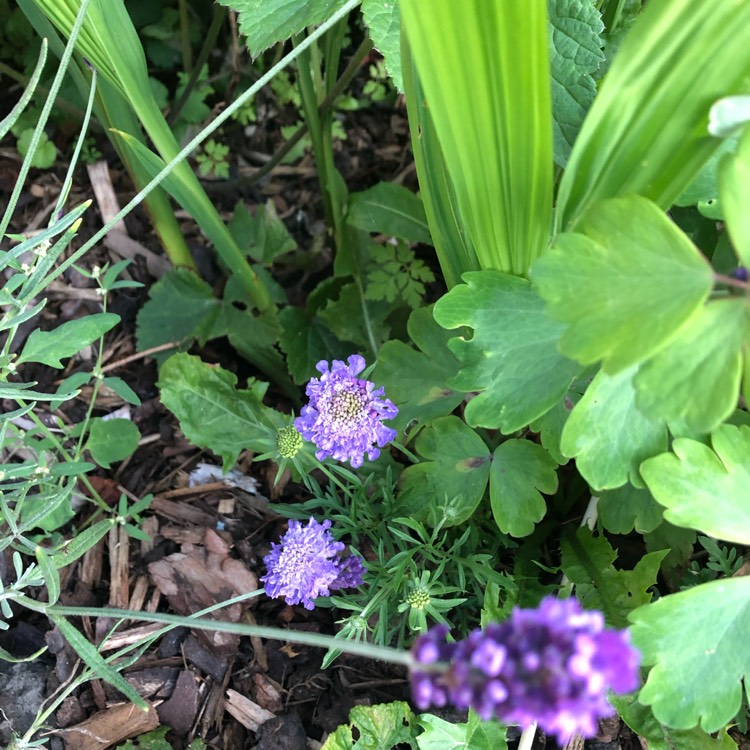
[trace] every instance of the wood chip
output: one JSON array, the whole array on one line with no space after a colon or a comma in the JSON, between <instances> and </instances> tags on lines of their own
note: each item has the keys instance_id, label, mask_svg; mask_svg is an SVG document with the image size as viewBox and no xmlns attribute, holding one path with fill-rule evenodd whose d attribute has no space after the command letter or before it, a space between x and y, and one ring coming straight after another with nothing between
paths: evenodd
<instances>
[{"instance_id":1,"label":"wood chip","mask_svg":"<svg viewBox=\"0 0 750 750\"><path fill-rule=\"evenodd\" d=\"M129 537L124 525L118 525L109 530L110 585L109 606L116 608L127 608L129 603L129 573L130 569L129 552Z\"/></svg>"},{"instance_id":2,"label":"wood chip","mask_svg":"<svg viewBox=\"0 0 750 750\"><path fill-rule=\"evenodd\" d=\"M90 181L103 222L108 223L121 210L112 183L107 162L102 160L86 166ZM126 234L127 232L124 222L120 220L114 226L112 230Z\"/></svg>"},{"instance_id":3,"label":"wood chip","mask_svg":"<svg viewBox=\"0 0 750 750\"><path fill-rule=\"evenodd\" d=\"M274 714L260 706L256 703L245 696L232 689L228 689L226 695L226 709L235 719L252 732L257 732L260 726L270 719L274 718Z\"/></svg>"},{"instance_id":4,"label":"wood chip","mask_svg":"<svg viewBox=\"0 0 750 750\"><path fill-rule=\"evenodd\" d=\"M159 726L158 716L153 706L147 702L147 710L143 711L131 703L115 705L94 715L89 719L77 725L58 732L65 744L66 750L103 750L130 738L135 737L155 729Z\"/></svg>"}]
</instances>

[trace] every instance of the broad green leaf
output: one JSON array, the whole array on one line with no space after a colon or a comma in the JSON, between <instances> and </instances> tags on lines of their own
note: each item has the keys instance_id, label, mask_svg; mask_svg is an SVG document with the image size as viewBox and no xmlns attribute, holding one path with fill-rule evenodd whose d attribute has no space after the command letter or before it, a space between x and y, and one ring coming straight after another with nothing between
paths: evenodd
<instances>
[{"instance_id":1,"label":"broad green leaf","mask_svg":"<svg viewBox=\"0 0 750 750\"><path fill-rule=\"evenodd\" d=\"M553 185L553 158L547 0L510 0L489 3L484 0L430 0L428 13L422 0L398 0L403 27L456 196L459 211L481 267L525 276L532 261L547 249L550 228Z\"/></svg>"},{"instance_id":2,"label":"broad green leaf","mask_svg":"<svg viewBox=\"0 0 750 750\"><path fill-rule=\"evenodd\" d=\"M18 359L18 363L29 362L39 362L58 369L63 367L61 360L74 356L87 346L96 341L120 321L120 316L112 313L97 313L63 323L51 331L34 330L29 336L21 354Z\"/></svg>"},{"instance_id":3,"label":"broad green leaf","mask_svg":"<svg viewBox=\"0 0 750 750\"><path fill-rule=\"evenodd\" d=\"M109 468L113 462L121 461L134 453L137 448L141 436L139 430L131 420L118 418L105 420L97 417L91 421L88 440L86 446L94 460L102 467Z\"/></svg>"},{"instance_id":4,"label":"broad green leaf","mask_svg":"<svg viewBox=\"0 0 750 750\"><path fill-rule=\"evenodd\" d=\"M406 242L432 244L431 238L421 199L411 191L404 187L393 183L381 182L366 191L352 194L346 219L348 223L355 227L370 233L384 234L402 239Z\"/></svg>"},{"instance_id":5,"label":"broad green leaf","mask_svg":"<svg viewBox=\"0 0 750 750\"><path fill-rule=\"evenodd\" d=\"M340 342L314 315L311 319L301 308L289 306L282 309L278 315L282 330L279 341L280 347L286 356L287 365L294 382L298 384L305 383L312 377L320 376L315 367L316 363L322 360L329 361L333 359L345 360L351 352L351 347Z\"/></svg>"},{"instance_id":6,"label":"broad green leaf","mask_svg":"<svg viewBox=\"0 0 750 750\"><path fill-rule=\"evenodd\" d=\"M273 202L269 199L266 204L258 206L253 216L242 201L238 202L235 207L233 215L228 227L238 247L247 253L258 263L270 264L279 257L296 249L298 245L277 214Z\"/></svg>"},{"instance_id":7,"label":"broad green leaf","mask_svg":"<svg viewBox=\"0 0 750 750\"><path fill-rule=\"evenodd\" d=\"M750 577L745 576L706 583L683 592L666 596L630 614L632 641L640 649L645 665L654 665L639 695L639 702L651 706L655 717L663 724L676 729L688 729L699 725L707 732L716 732L723 728L739 711L742 697L741 680L750 678L750 652L747 647L750 636Z\"/></svg>"},{"instance_id":8,"label":"broad green leaf","mask_svg":"<svg viewBox=\"0 0 750 750\"><path fill-rule=\"evenodd\" d=\"M645 360L669 343L684 323L703 305L712 288L713 276L710 265L684 234L651 202L637 195L602 202L582 227L586 234L562 234L557 237L552 250L534 265L531 277L548 305L547 311L554 318L568 324L560 340L560 350L566 355L588 365L603 359L604 370L611 373Z\"/></svg>"},{"instance_id":9,"label":"broad green leaf","mask_svg":"<svg viewBox=\"0 0 750 750\"><path fill-rule=\"evenodd\" d=\"M552 84L552 99L555 161L561 168L565 166L585 116L593 101L596 93L596 85L593 75L605 59L602 49L604 25L594 0L552 0L548 3L551 31L551 43L550 60Z\"/></svg>"},{"instance_id":10,"label":"broad green leaf","mask_svg":"<svg viewBox=\"0 0 750 750\"><path fill-rule=\"evenodd\" d=\"M661 524L663 519L663 511L647 489L636 488L628 483L619 488L602 492L599 498L598 507L598 516L603 527L614 534L627 534L634 530L640 534L651 532Z\"/></svg>"},{"instance_id":11,"label":"broad green leaf","mask_svg":"<svg viewBox=\"0 0 750 750\"><path fill-rule=\"evenodd\" d=\"M402 744L412 746L415 732L415 717L408 704L401 701L395 701L391 703L368 706L354 706L349 714L350 725L341 725L328 738L320 750L388 750ZM354 741L352 731L354 727L358 733L358 739Z\"/></svg>"},{"instance_id":12,"label":"broad green leaf","mask_svg":"<svg viewBox=\"0 0 750 750\"><path fill-rule=\"evenodd\" d=\"M457 286L439 300L434 309L435 320L444 328L451 329L468 326L474 329L472 339L454 338L449 345L461 365L460 373L449 382L451 386L462 391L480 391L468 404L464 413L470 425L500 429L506 434L516 431L541 416L561 400L581 368L558 353L556 345L563 327L545 315L542 302L527 281L495 271L483 271L464 274L465 284Z\"/></svg>"},{"instance_id":13,"label":"broad green leaf","mask_svg":"<svg viewBox=\"0 0 750 750\"><path fill-rule=\"evenodd\" d=\"M594 536L588 527L582 527L573 534L567 534L561 539L562 568L571 583L575 584L577 597L585 608L603 610L609 624L617 628L627 627L627 614L637 607L650 602L654 595L648 590L655 585L661 562L667 554L666 549L645 554L632 570L621 570L614 567L617 554L604 536Z\"/></svg>"},{"instance_id":14,"label":"broad green leaf","mask_svg":"<svg viewBox=\"0 0 750 750\"><path fill-rule=\"evenodd\" d=\"M564 455L576 459L577 468L594 490L614 489L629 481L637 487L642 486L637 467L646 459L664 451L667 446L667 430L664 422L646 417L638 409L635 402L636 394L632 383L636 370L634 366L613 376L599 371L582 398L572 411L564 427L561 442L561 450Z\"/></svg>"},{"instance_id":15,"label":"broad green leaf","mask_svg":"<svg viewBox=\"0 0 750 750\"><path fill-rule=\"evenodd\" d=\"M670 421L683 420L689 428L698 433L709 433L733 412L737 403L742 371L743 347L750 342L750 303L740 298L712 301L685 324L675 339L651 359L642 365L634 380L637 393L636 404L644 414Z\"/></svg>"},{"instance_id":16,"label":"broad green leaf","mask_svg":"<svg viewBox=\"0 0 750 750\"><path fill-rule=\"evenodd\" d=\"M750 187L750 129L746 126L745 131L734 154L725 158L720 167L719 178L721 203L726 222L727 229L738 257L743 266L750 267L750 219L746 210Z\"/></svg>"},{"instance_id":17,"label":"broad green leaf","mask_svg":"<svg viewBox=\"0 0 750 750\"><path fill-rule=\"evenodd\" d=\"M418 718L419 724L423 727L424 731L416 737L419 750L507 750L506 729L495 721L483 722L472 712L467 723L450 722L432 714L421 714Z\"/></svg>"},{"instance_id":18,"label":"broad green leaf","mask_svg":"<svg viewBox=\"0 0 750 750\"><path fill-rule=\"evenodd\" d=\"M342 341L352 342L365 350L372 349L372 336L376 342L388 341L390 329L385 320L392 311L392 306L383 301L363 300L361 291L356 283L352 282L342 288L337 299L329 299L324 309L318 311L318 316L328 327L330 331ZM366 306L367 317L362 307Z\"/></svg>"},{"instance_id":19,"label":"broad green leaf","mask_svg":"<svg viewBox=\"0 0 750 750\"><path fill-rule=\"evenodd\" d=\"M277 43L284 41L301 32L307 27L319 24L324 21L343 5L343 0L219 0L220 4L224 5L237 12L241 33L247 36L247 44L252 56L256 57L265 50Z\"/></svg>"},{"instance_id":20,"label":"broad green leaf","mask_svg":"<svg viewBox=\"0 0 750 750\"><path fill-rule=\"evenodd\" d=\"M712 448L689 438L676 438L672 445L672 453L664 453L644 461L641 467L642 476L657 501L666 508L663 516L674 525L695 529L717 538L746 545L750 543L750 507L748 501L750 486L750 427L725 424L717 428L711 435Z\"/></svg>"},{"instance_id":21,"label":"broad green leaf","mask_svg":"<svg viewBox=\"0 0 750 750\"><path fill-rule=\"evenodd\" d=\"M733 153L737 147L737 139L731 138L722 142L683 192L674 203L679 206L699 205L711 201L717 201L719 197L718 170L721 162L725 155Z\"/></svg>"},{"instance_id":22,"label":"broad green leaf","mask_svg":"<svg viewBox=\"0 0 750 750\"><path fill-rule=\"evenodd\" d=\"M717 738L713 737L698 727L687 730L675 730L660 724L653 715L652 710L638 702L626 697L611 695L609 700L620 716L633 731L648 742L648 750L736 750L737 745L726 730L719 731Z\"/></svg>"},{"instance_id":23,"label":"broad green leaf","mask_svg":"<svg viewBox=\"0 0 750 750\"><path fill-rule=\"evenodd\" d=\"M407 467L401 475L397 510L399 514L416 517L433 523L442 522L444 527L462 523L471 516L483 497L489 476L491 458L488 448L480 437L458 417L446 416L436 420L419 434L415 446L416 451L426 460L421 463Z\"/></svg>"},{"instance_id":24,"label":"broad green leaf","mask_svg":"<svg viewBox=\"0 0 750 750\"><path fill-rule=\"evenodd\" d=\"M137 343L140 351L171 342L178 344L194 336L199 328L208 324L218 313L220 302L216 298L210 286L191 271L184 269L176 269L161 278L150 290L150 298L141 309L137 318Z\"/></svg>"},{"instance_id":25,"label":"broad green leaf","mask_svg":"<svg viewBox=\"0 0 750 750\"><path fill-rule=\"evenodd\" d=\"M678 527L664 520L653 531L643 534L648 552L663 550L669 551L662 563L662 571L669 574L679 570L681 576L693 554L697 536L695 531Z\"/></svg>"},{"instance_id":26,"label":"broad green leaf","mask_svg":"<svg viewBox=\"0 0 750 750\"><path fill-rule=\"evenodd\" d=\"M673 204L721 142L706 135L709 107L722 96L750 91L750 6L730 0L702 3L691 0L658 0L648 2L628 33L605 78L578 137L558 192L556 230L569 232L581 217L595 213L598 201L618 196L641 194L666 210Z\"/></svg>"},{"instance_id":27,"label":"broad green leaf","mask_svg":"<svg viewBox=\"0 0 750 750\"><path fill-rule=\"evenodd\" d=\"M546 449L559 465L564 465L570 460L561 453L560 446L563 430L570 413L581 397L591 379L585 370L576 381L575 380L564 397L547 412L539 418L530 423L529 428L532 432L540 433L542 447Z\"/></svg>"},{"instance_id":28,"label":"broad green leaf","mask_svg":"<svg viewBox=\"0 0 750 750\"><path fill-rule=\"evenodd\" d=\"M390 424L401 433L414 419L426 424L437 418L450 414L463 399L464 395L447 384L458 372L460 365L447 346L451 334L438 326L433 317L433 307L416 309L410 316L407 327L410 339L417 349L395 339L385 343L379 352L378 361L372 376L374 382L384 387L387 395L399 408L399 414Z\"/></svg>"},{"instance_id":29,"label":"broad green leaf","mask_svg":"<svg viewBox=\"0 0 750 750\"><path fill-rule=\"evenodd\" d=\"M536 523L544 517L546 510L546 503L541 493L550 495L557 491L557 463L544 448L528 440L513 439L501 443L493 454L490 472L490 498L493 515L498 526L502 532L517 537L527 536L533 532Z\"/></svg>"},{"instance_id":30,"label":"broad green leaf","mask_svg":"<svg viewBox=\"0 0 750 750\"><path fill-rule=\"evenodd\" d=\"M207 448L222 457L224 472L229 471L234 466L240 453L246 449L262 451L266 445L258 441L267 436L268 429L264 423L266 409L261 402L267 384L252 380L249 389L237 390L237 376L219 367L206 364L197 357L185 354L175 354L166 361L160 371L158 386L161 392L162 403L177 416L182 430L186 437L198 447Z\"/></svg>"},{"instance_id":31,"label":"broad green leaf","mask_svg":"<svg viewBox=\"0 0 750 750\"><path fill-rule=\"evenodd\" d=\"M375 47L383 55L388 72L391 77L396 88L400 93L404 89L401 70L400 31L401 23L398 2L394 0L363 0L361 10Z\"/></svg>"}]
</instances>

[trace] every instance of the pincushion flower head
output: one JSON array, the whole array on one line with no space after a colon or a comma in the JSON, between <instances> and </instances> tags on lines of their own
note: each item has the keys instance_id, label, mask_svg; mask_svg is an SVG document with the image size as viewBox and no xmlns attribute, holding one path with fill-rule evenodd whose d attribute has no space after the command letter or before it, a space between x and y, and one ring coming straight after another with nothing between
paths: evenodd
<instances>
[{"instance_id":1,"label":"pincushion flower head","mask_svg":"<svg viewBox=\"0 0 750 750\"><path fill-rule=\"evenodd\" d=\"M348 364L335 359L330 368L326 361L317 362L316 368L321 374L321 378L312 378L305 389L310 402L302 408L300 416L295 420L294 425L304 438L313 442L317 448L316 457L320 460L330 457L340 461L349 461L354 468L361 467L366 453L370 460L374 460L380 455L380 449L396 437L397 432L381 422L386 419L393 419L398 413L398 408L388 399L384 397L384 388L376 389L375 384L357 377L366 367L365 361L359 354L348 357Z\"/></svg>"},{"instance_id":2,"label":"pincushion flower head","mask_svg":"<svg viewBox=\"0 0 750 750\"><path fill-rule=\"evenodd\" d=\"M319 524L312 516L306 526L295 520L289 520L288 531L283 535L279 543L273 543L271 552L263 558L268 572L262 577L267 595L273 598L283 598L291 605L302 603L306 609L313 609L316 597L329 595L330 590L361 586L365 570L359 558L353 555L341 555L346 546L342 543L335 541L330 531L331 522L327 520Z\"/></svg>"},{"instance_id":3,"label":"pincushion flower head","mask_svg":"<svg viewBox=\"0 0 750 750\"><path fill-rule=\"evenodd\" d=\"M507 621L472 632L468 638L454 643L447 642L447 627L438 625L416 641L413 652L412 686L415 702L421 709L450 703L459 708L474 708L482 718L496 717L507 724L517 724L525 728L537 722L545 732L555 735L563 746L575 733L588 737L596 736L599 719L615 714L607 700L607 689L626 694L639 686L639 653L630 645L628 632L606 629L601 612L583 611L575 599L561 601L548 596L537 609L515 609Z\"/></svg>"}]
</instances>

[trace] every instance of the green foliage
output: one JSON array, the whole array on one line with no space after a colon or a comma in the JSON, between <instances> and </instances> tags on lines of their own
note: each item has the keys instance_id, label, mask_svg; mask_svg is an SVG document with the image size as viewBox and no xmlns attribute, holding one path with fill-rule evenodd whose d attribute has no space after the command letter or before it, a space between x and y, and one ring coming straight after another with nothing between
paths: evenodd
<instances>
[{"instance_id":1,"label":"green foliage","mask_svg":"<svg viewBox=\"0 0 750 750\"><path fill-rule=\"evenodd\" d=\"M555 161L561 168L565 166L585 116L593 101L596 93L595 73L604 60L602 33L604 29L595 0L552 0L548 3L551 31L550 63L552 84L552 107L554 122L554 145Z\"/></svg>"},{"instance_id":2,"label":"green foliage","mask_svg":"<svg viewBox=\"0 0 750 750\"><path fill-rule=\"evenodd\" d=\"M388 71L398 91L404 91L401 68L400 35L401 23L398 3L390 0L363 0L362 7L362 14L376 48L383 54Z\"/></svg>"},{"instance_id":3,"label":"green foliage","mask_svg":"<svg viewBox=\"0 0 750 750\"><path fill-rule=\"evenodd\" d=\"M632 570L618 570L613 564L618 555L604 536L594 536L590 529L585 527L563 536L561 548L562 554L562 569L571 583L575 584L577 597L584 607L603 611L610 625L617 628L627 627L628 613L640 606L649 603L653 597L650 588L655 585L661 562L667 556L667 550L654 551L643 556Z\"/></svg>"},{"instance_id":4,"label":"green foliage","mask_svg":"<svg viewBox=\"0 0 750 750\"><path fill-rule=\"evenodd\" d=\"M269 265L282 256L297 249L297 244L277 214L273 203L270 199L265 205L258 206L253 216L243 202L238 202L234 210L232 218L228 226L237 244L243 251L247 252L254 261Z\"/></svg>"},{"instance_id":5,"label":"green foliage","mask_svg":"<svg viewBox=\"0 0 750 750\"><path fill-rule=\"evenodd\" d=\"M57 149L54 143L50 141L46 133L42 133L36 148L31 158L30 165L35 168L42 169L46 169L52 166L55 162L57 158ZM24 129L19 135L16 146L20 155L23 157L27 156L34 132L32 128Z\"/></svg>"},{"instance_id":6,"label":"green foliage","mask_svg":"<svg viewBox=\"0 0 750 750\"><path fill-rule=\"evenodd\" d=\"M392 702L392 703L369 706L354 706L349 713L350 724L341 725L328 737L321 750L387 750L403 743L414 748L415 724L415 717L408 704L403 702ZM354 740L352 729L357 729L358 739Z\"/></svg>"},{"instance_id":7,"label":"green foliage","mask_svg":"<svg viewBox=\"0 0 750 750\"><path fill-rule=\"evenodd\" d=\"M562 352L586 365L602 360L605 371L612 373L644 360L666 346L675 336L685 322L700 309L710 293L713 280L710 265L689 240L656 205L639 196L603 201L579 228L583 233L557 235L551 252L535 264L532 277L552 317L567 324L559 343Z\"/></svg>"},{"instance_id":8,"label":"green foliage","mask_svg":"<svg viewBox=\"0 0 750 750\"><path fill-rule=\"evenodd\" d=\"M91 421L88 438L86 446L94 460L101 466L105 468L110 468L111 464L122 460L134 453L137 448L141 436L139 430L131 420L118 418L105 420L97 417Z\"/></svg>"},{"instance_id":9,"label":"green foliage","mask_svg":"<svg viewBox=\"0 0 750 750\"><path fill-rule=\"evenodd\" d=\"M449 386L448 382L458 374L459 364L447 345L451 334L437 325L432 314L433 307L416 309L410 316L407 327L409 338L414 347L395 339L385 343L381 349L373 376L376 382L383 385L389 397L399 408L399 414L391 424L401 433L415 420L423 425L451 413L464 397L463 393Z\"/></svg>"},{"instance_id":10,"label":"green foliage","mask_svg":"<svg viewBox=\"0 0 750 750\"><path fill-rule=\"evenodd\" d=\"M719 174L721 203L726 217L728 230L738 257L744 266L750 266L750 221L744 209L746 193L746 187L750 178L750 128L745 126L739 145L733 156L728 156L722 161Z\"/></svg>"},{"instance_id":11,"label":"green foliage","mask_svg":"<svg viewBox=\"0 0 750 750\"><path fill-rule=\"evenodd\" d=\"M637 409L633 379L636 369L632 367L611 376L601 371L596 375L581 399L573 409L562 431L560 449L565 456L576 458L577 468L593 489L599 490L616 488L629 481L636 487L644 486L638 470L642 461L665 450L667 446L667 430L664 421L648 418Z\"/></svg>"},{"instance_id":12,"label":"green foliage","mask_svg":"<svg viewBox=\"0 0 750 750\"><path fill-rule=\"evenodd\" d=\"M553 184L553 152L551 118L551 88L549 57L549 31L546 0L514 0L489 4L481 0L430 0L430 12L425 14L422 0L400 0L399 7L417 75L404 74L407 93L419 80L429 111L460 214L460 218L481 267L525 276L531 264L547 248L551 219ZM452 259L445 264L452 269L457 259L461 272L470 269L460 263L461 246L442 248ZM412 141L418 141L420 134L412 127Z\"/></svg>"},{"instance_id":13,"label":"green foliage","mask_svg":"<svg viewBox=\"0 0 750 750\"><path fill-rule=\"evenodd\" d=\"M496 722L482 722L474 712L470 712L468 722L462 723L452 723L431 714L422 714L418 717L419 725L425 730L416 737L419 750L507 750L506 729Z\"/></svg>"},{"instance_id":14,"label":"green foliage","mask_svg":"<svg viewBox=\"0 0 750 750\"><path fill-rule=\"evenodd\" d=\"M350 225L371 233L383 234L401 239L406 242L431 244L431 238L421 199L409 190L398 184L382 182L363 192L353 194L350 198L347 221Z\"/></svg>"},{"instance_id":15,"label":"green foliage","mask_svg":"<svg viewBox=\"0 0 750 750\"><path fill-rule=\"evenodd\" d=\"M317 25L329 17L332 13L343 5L343 0L218 0L222 4L238 12L240 30L247 38L247 44L251 53L255 57L268 48L301 32L307 27Z\"/></svg>"},{"instance_id":16,"label":"green foliage","mask_svg":"<svg viewBox=\"0 0 750 750\"><path fill-rule=\"evenodd\" d=\"M724 730L720 731L717 737L712 736L700 728L696 727L688 730L672 729L658 722L649 708L636 701L618 696L612 696L610 700L620 716L631 729L647 741L649 750L718 750L736 750L737 745L730 735Z\"/></svg>"},{"instance_id":17,"label":"green foliage","mask_svg":"<svg viewBox=\"0 0 750 750\"><path fill-rule=\"evenodd\" d=\"M236 376L220 367L206 364L197 357L185 354L175 354L167 360L161 368L158 384L163 404L178 417L182 431L196 446L210 449L222 458L225 473L233 467L240 453L247 449L262 452L267 445L263 439L275 441L276 429L281 426L273 411L264 406L261 401L269 384L251 378L246 389L238 390Z\"/></svg>"},{"instance_id":18,"label":"green foliage","mask_svg":"<svg viewBox=\"0 0 750 750\"><path fill-rule=\"evenodd\" d=\"M599 499L598 508L599 519L603 527L614 534L626 534L634 530L638 533L643 534L653 531L662 522L663 516L662 509L647 489L636 488L629 483L618 488L602 492Z\"/></svg>"},{"instance_id":19,"label":"green foliage","mask_svg":"<svg viewBox=\"0 0 750 750\"><path fill-rule=\"evenodd\" d=\"M113 328L121 320L118 315L111 313L97 313L63 323L51 331L34 330L28 338L22 352L18 358L17 364L28 362L39 362L58 369L63 367L61 360L72 357L101 337L105 333Z\"/></svg>"},{"instance_id":20,"label":"green foliage","mask_svg":"<svg viewBox=\"0 0 750 750\"><path fill-rule=\"evenodd\" d=\"M404 242L398 242L395 246L391 244L373 246L371 257L374 268L368 272L365 298L372 300L385 300L391 303L398 300L415 309L421 305L425 290L425 284L435 280L433 274L423 261L416 259L412 250Z\"/></svg>"},{"instance_id":21,"label":"green foliage","mask_svg":"<svg viewBox=\"0 0 750 750\"><path fill-rule=\"evenodd\" d=\"M210 138L204 145L203 150L195 157L198 164L198 172L203 176L211 175L217 178L227 179L229 176L229 163L226 158L229 152L229 147Z\"/></svg>"},{"instance_id":22,"label":"green foliage","mask_svg":"<svg viewBox=\"0 0 750 750\"><path fill-rule=\"evenodd\" d=\"M640 702L651 707L658 722L676 729L689 729L698 725L707 732L717 732L738 713L742 699L741 679L750 677L750 662L746 648L750 607L750 577L741 577L707 583L677 594L672 594L630 614L632 639L641 651L645 665L654 665L639 695Z\"/></svg>"},{"instance_id":23,"label":"green foliage","mask_svg":"<svg viewBox=\"0 0 750 750\"><path fill-rule=\"evenodd\" d=\"M678 438L673 441L671 453L664 453L645 461L642 467L642 475L657 502L665 507L664 517L675 525L697 529L718 538L743 544L750 544L750 511L747 500L750 483L750 426L721 425L711 435L711 447L692 439Z\"/></svg>"},{"instance_id":24,"label":"green foliage","mask_svg":"<svg viewBox=\"0 0 750 750\"><path fill-rule=\"evenodd\" d=\"M466 405L465 416L470 425L500 429L505 434L512 433L540 417L562 399L580 368L576 363L561 356L556 345L563 327L545 316L542 301L526 280L493 271L465 274L465 284L456 287L435 304L435 319L443 328L452 329L467 325L475 330L471 340L453 338L448 345L461 364L459 374L448 383L457 390L480 392Z\"/></svg>"},{"instance_id":25,"label":"green foliage","mask_svg":"<svg viewBox=\"0 0 750 750\"><path fill-rule=\"evenodd\" d=\"M152 731L141 735L136 738L136 743L130 740L123 744L118 746L118 750L172 750L172 746L166 739L166 735L170 727L160 727Z\"/></svg>"}]
</instances>

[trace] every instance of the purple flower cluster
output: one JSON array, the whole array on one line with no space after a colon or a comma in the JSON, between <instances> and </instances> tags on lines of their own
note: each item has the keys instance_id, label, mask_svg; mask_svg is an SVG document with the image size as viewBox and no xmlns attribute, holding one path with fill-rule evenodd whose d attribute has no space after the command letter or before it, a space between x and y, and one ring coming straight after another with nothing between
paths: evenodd
<instances>
[{"instance_id":1,"label":"purple flower cluster","mask_svg":"<svg viewBox=\"0 0 750 750\"><path fill-rule=\"evenodd\" d=\"M556 735L562 745L577 733L590 738L598 732L598 720L614 713L606 698L608 688L617 693L629 693L639 685L639 653L630 645L628 632L605 629L603 615L596 611L584 611L575 599L561 600L548 596L537 609L515 609L507 621L474 631L466 639L453 643L446 642L448 629L440 624L416 641L413 652L412 685L415 702L420 709L451 704L459 708L473 708L484 720L494 716L506 724L517 724L524 728L536 722L546 733Z\"/></svg>"},{"instance_id":2,"label":"purple flower cluster","mask_svg":"<svg viewBox=\"0 0 750 750\"><path fill-rule=\"evenodd\" d=\"M340 556L346 545L335 541L329 530L331 522L327 520L321 524L311 517L308 524L304 526L298 521L290 520L288 530L277 544L273 542L271 552L263 558L268 571L260 580L264 582L266 594L274 599L282 597L291 605L302 603L306 609L312 610L314 606L313 600L320 596L328 596L331 590L361 586L365 569L359 558L353 555Z\"/></svg>"},{"instance_id":3,"label":"purple flower cluster","mask_svg":"<svg viewBox=\"0 0 750 750\"><path fill-rule=\"evenodd\" d=\"M339 461L349 461L354 468L361 467L366 453L371 461L379 457L380 449L397 436L396 431L382 424L382 420L394 418L398 413L397 407L388 398L381 398L384 392L383 388L375 389L374 383L356 377L366 366L365 360L359 355L353 355L348 358L348 365L338 360L333 361L331 369L326 361L317 362L316 368L321 374L321 378L312 378L305 389L310 400L294 423L297 430L317 446L316 456L320 461L330 456Z\"/></svg>"}]
</instances>

